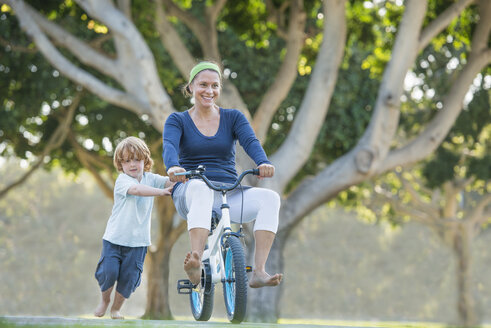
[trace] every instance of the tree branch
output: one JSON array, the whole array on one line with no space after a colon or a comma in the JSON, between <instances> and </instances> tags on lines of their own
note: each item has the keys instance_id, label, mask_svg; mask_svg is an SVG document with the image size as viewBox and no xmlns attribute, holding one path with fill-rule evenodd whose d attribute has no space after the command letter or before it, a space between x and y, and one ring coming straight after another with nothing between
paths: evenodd
<instances>
[{"instance_id":1,"label":"tree branch","mask_svg":"<svg viewBox=\"0 0 491 328\"><path fill-rule=\"evenodd\" d=\"M79 92L75 97L72 102L64 116L53 133L50 137L44 149L38 157L38 159L25 174L15 181L6 186L5 188L0 191L0 199L6 196L9 191L22 184L31 176L33 172L37 170L43 164L45 157L49 155L53 150L59 148L65 141L70 128L71 123L72 123L75 111L79 104L82 97L83 97L82 92Z\"/></svg>"},{"instance_id":2,"label":"tree branch","mask_svg":"<svg viewBox=\"0 0 491 328\"><path fill-rule=\"evenodd\" d=\"M288 30L286 50L286 54L272 85L268 89L264 95L260 104L253 118L252 125L259 140L264 142L271 123L272 118L277 110L279 106L286 97L297 76L297 67L298 59L304 43L304 32L307 16L304 10L303 0L291 0L290 20Z\"/></svg>"},{"instance_id":3,"label":"tree branch","mask_svg":"<svg viewBox=\"0 0 491 328\"><path fill-rule=\"evenodd\" d=\"M471 58L475 56L480 56L481 53L487 51L489 52L488 41L490 36L491 26L491 1L485 0L479 0L479 13L480 17L479 22L474 31L471 42L472 45L470 57Z\"/></svg>"},{"instance_id":4,"label":"tree branch","mask_svg":"<svg viewBox=\"0 0 491 328\"><path fill-rule=\"evenodd\" d=\"M491 28L491 2L485 0L479 2L480 8L480 19L472 38L472 50L467 63L459 75L449 91L445 96L443 102L443 109L436 115L421 134L406 145L389 153L386 160L382 163L378 169L378 173L384 172L392 169L400 165L405 165L416 162L423 159L436 150L448 133L463 108L462 104L469 87L477 74L491 62L491 49L487 48L488 41Z\"/></svg>"},{"instance_id":5,"label":"tree branch","mask_svg":"<svg viewBox=\"0 0 491 328\"><path fill-rule=\"evenodd\" d=\"M195 60L182 42L182 38L177 33L170 22L166 19L166 15L176 17L191 29L197 38L202 48L205 58L220 61L220 57L218 54L218 46L209 40L217 40L216 30L214 26L210 27L202 23L192 15L178 7L172 0L157 0L156 21L157 29L160 34L162 43L171 56L183 77L187 80L189 72L195 64ZM250 113L239 92L230 80L226 79L223 82L223 89L219 101L220 106L228 108L235 108L244 113L248 120L252 119ZM206 18L206 22L210 22L210 18ZM221 8L216 4L215 9Z\"/></svg>"},{"instance_id":6,"label":"tree branch","mask_svg":"<svg viewBox=\"0 0 491 328\"><path fill-rule=\"evenodd\" d=\"M357 170L360 174L372 176L380 165L384 164L386 155L391 147L399 122L400 112L399 107L405 78L408 70L413 65L417 55L418 36L426 13L427 5L427 1L408 1L401 21L393 48L390 60L384 71L382 81L378 93L373 114L369 124L365 132L355 148L355 162Z\"/></svg>"},{"instance_id":7,"label":"tree branch","mask_svg":"<svg viewBox=\"0 0 491 328\"><path fill-rule=\"evenodd\" d=\"M419 39L418 52L424 49L431 41L435 37L447 27L455 17L457 17L464 9L476 0L460 0L454 3L449 7L434 20L424 29L420 35Z\"/></svg>"},{"instance_id":8,"label":"tree branch","mask_svg":"<svg viewBox=\"0 0 491 328\"><path fill-rule=\"evenodd\" d=\"M435 217L428 213L423 209L416 207L409 207L405 205L398 199L391 197L389 193L382 193L375 191L378 196L383 198L387 202L389 203L395 208L396 212L410 216L414 220L424 224L431 227L435 227L435 223L437 222L436 217Z\"/></svg>"},{"instance_id":9,"label":"tree branch","mask_svg":"<svg viewBox=\"0 0 491 328\"><path fill-rule=\"evenodd\" d=\"M113 104L140 114L142 109L149 109L148 105L121 91L110 87L92 75L76 66L64 57L53 45L35 22L34 18L29 15L23 1L19 0L5 0L14 10L19 20L21 26L34 41L39 50L43 53L44 57L57 69L71 80L81 85L86 89L103 99Z\"/></svg>"},{"instance_id":10,"label":"tree branch","mask_svg":"<svg viewBox=\"0 0 491 328\"><path fill-rule=\"evenodd\" d=\"M430 216L437 217L439 212L438 207L435 207L423 201L420 194L416 191L409 181L405 178L404 178L402 173L396 172L396 174L399 178L404 188L410 195L411 201L415 208L419 208L423 211L427 213L430 213Z\"/></svg>"},{"instance_id":11,"label":"tree branch","mask_svg":"<svg viewBox=\"0 0 491 328\"><path fill-rule=\"evenodd\" d=\"M462 103L469 86L472 82L474 78L491 60L491 50L483 51L479 56L472 57L459 75L449 91L445 96L443 102L443 108L435 116L422 133L403 147L391 151L377 169L377 175L390 170L398 166L405 166L423 159L436 150L448 133L462 109Z\"/></svg>"},{"instance_id":12,"label":"tree branch","mask_svg":"<svg viewBox=\"0 0 491 328\"><path fill-rule=\"evenodd\" d=\"M145 91L145 95L135 94L134 97L141 97L147 101L148 105L143 107L150 116L150 122L158 131L162 132L163 128L163 123L169 114L175 111L169 96L165 91L162 85L155 62L154 57L147 44L138 30L132 22L108 0L77 0L76 2L91 16L103 22L106 26L120 37L125 40L125 45L132 51L131 56L126 56L134 62L126 62L125 65L135 65L139 67L138 74L138 81L141 87ZM134 78L128 82L135 83ZM139 113L142 114L141 108Z\"/></svg>"},{"instance_id":13,"label":"tree branch","mask_svg":"<svg viewBox=\"0 0 491 328\"><path fill-rule=\"evenodd\" d=\"M468 215L468 220L473 223L472 224L475 228L473 229L481 229L481 226L485 223L491 219L489 212L491 208L486 209L491 202L491 194L486 194L479 200L477 205L474 208L472 212Z\"/></svg>"},{"instance_id":14,"label":"tree branch","mask_svg":"<svg viewBox=\"0 0 491 328\"><path fill-rule=\"evenodd\" d=\"M162 43L173 60L173 61L183 77L187 80L187 75L195 64L194 58L184 44L181 38L167 18L163 6L163 0L156 0L156 11L155 13L156 17L154 24L158 32Z\"/></svg>"},{"instance_id":15,"label":"tree branch","mask_svg":"<svg viewBox=\"0 0 491 328\"><path fill-rule=\"evenodd\" d=\"M227 1L228 0L216 0L214 4L209 7L207 7L207 12L210 22L212 22L214 26L215 25L219 14L225 5Z\"/></svg>"},{"instance_id":16,"label":"tree branch","mask_svg":"<svg viewBox=\"0 0 491 328\"><path fill-rule=\"evenodd\" d=\"M324 36L312 75L307 90L288 136L276 153L271 156L271 160L276 165L275 179L270 179L267 186L281 193L289 181L293 178L306 162L320 130L324 122L337 78L339 66L343 56L347 31L345 13L345 1L331 0L324 2L323 8L324 14Z\"/></svg>"},{"instance_id":17,"label":"tree branch","mask_svg":"<svg viewBox=\"0 0 491 328\"><path fill-rule=\"evenodd\" d=\"M15 52L29 53L34 54L32 53L36 53L39 51L35 48L30 48L26 46L24 46L16 45L9 41L1 37L0 38L0 45L6 47L10 47L11 50Z\"/></svg>"},{"instance_id":18,"label":"tree branch","mask_svg":"<svg viewBox=\"0 0 491 328\"><path fill-rule=\"evenodd\" d=\"M117 80L118 79L119 69L115 61L95 50L84 42L67 32L52 21L47 20L44 16L40 15L36 10L27 4L25 4L27 14L31 16L42 30L48 35L55 40L57 45L60 45L66 48L81 62L86 65L92 67Z\"/></svg>"},{"instance_id":19,"label":"tree branch","mask_svg":"<svg viewBox=\"0 0 491 328\"><path fill-rule=\"evenodd\" d=\"M287 1L283 2L280 6L280 8L276 8L272 0L266 0L266 9L268 13L268 21L272 22L277 25L277 30L276 32L279 37L287 41L288 41L288 34L285 28L285 13L286 9L290 6L291 2Z\"/></svg>"},{"instance_id":20,"label":"tree branch","mask_svg":"<svg viewBox=\"0 0 491 328\"><path fill-rule=\"evenodd\" d=\"M131 13L131 0L117 0L117 6L120 11L124 14L127 19L132 20Z\"/></svg>"},{"instance_id":21,"label":"tree branch","mask_svg":"<svg viewBox=\"0 0 491 328\"><path fill-rule=\"evenodd\" d=\"M92 164L95 160L76 140L71 132L68 139L70 143L74 149L77 157L81 163L92 175L103 192L108 198L112 199L114 198L113 191L113 187L107 183L99 172ZM106 165L102 163L98 163L102 166ZM111 171L109 171L109 176L111 176Z\"/></svg>"},{"instance_id":22,"label":"tree branch","mask_svg":"<svg viewBox=\"0 0 491 328\"><path fill-rule=\"evenodd\" d=\"M156 0L161 6L163 3L169 16L174 16L176 17L191 29L193 33L197 34L196 32L200 33L199 29L202 27L202 23L199 22L193 15L177 6L172 0Z\"/></svg>"}]
</instances>

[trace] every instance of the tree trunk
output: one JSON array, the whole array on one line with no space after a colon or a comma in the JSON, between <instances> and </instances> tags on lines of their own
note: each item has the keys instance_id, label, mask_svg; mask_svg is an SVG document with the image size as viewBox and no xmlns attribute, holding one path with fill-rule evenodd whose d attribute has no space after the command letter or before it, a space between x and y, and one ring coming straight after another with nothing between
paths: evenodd
<instances>
[{"instance_id":1,"label":"tree trunk","mask_svg":"<svg viewBox=\"0 0 491 328\"><path fill-rule=\"evenodd\" d=\"M165 247L149 253L147 259L148 268L149 268L147 276L148 280L147 303L145 312L142 318L151 319L172 320L173 318L170 308L169 297L169 264L171 247Z\"/></svg>"},{"instance_id":2,"label":"tree trunk","mask_svg":"<svg viewBox=\"0 0 491 328\"><path fill-rule=\"evenodd\" d=\"M185 229L185 225L183 220L178 226L173 226L174 216L175 212L171 197L158 197L156 199L159 221L159 239L156 245L149 248L147 259L148 274L147 275L148 280L147 299L146 309L143 318L148 319L153 319L172 320L173 318L170 308L169 297L169 279L170 257L171 251L174 244Z\"/></svg>"},{"instance_id":3,"label":"tree trunk","mask_svg":"<svg viewBox=\"0 0 491 328\"><path fill-rule=\"evenodd\" d=\"M458 311L460 323L467 328L478 324L478 320L475 307L475 301L472 292L471 253L471 242L472 240L470 226L464 222L460 224L454 239L454 251L456 258L456 265L458 289Z\"/></svg>"},{"instance_id":4,"label":"tree trunk","mask_svg":"<svg viewBox=\"0 0 491 328\"><path fill-rule=\"evenodd\" d=\"M279 302L283 292L282 284L283 286L284 282L276 287L267 287L248 290L248 304L247 321L253 322L276 323L280 315ZM283 254L285 242L288 237L284 234L280 233L276 237L271 249L266 265L266 271L271 274L279 273L283 272L284 266Z\"/></svg>"}]
</instances>

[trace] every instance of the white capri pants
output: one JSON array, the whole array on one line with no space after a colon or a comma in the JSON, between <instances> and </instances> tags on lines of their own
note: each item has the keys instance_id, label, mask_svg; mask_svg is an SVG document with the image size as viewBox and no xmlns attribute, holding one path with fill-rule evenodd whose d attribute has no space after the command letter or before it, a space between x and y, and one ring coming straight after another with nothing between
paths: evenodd
<instances>
[{"instance_id":1,"label":"white capri pants","mask_svg":"<svg viewBox=\"0 0 491 328\"><path fill-rule=\"evenodd\" d=\"M242 193L239 187L227 193L227 202L230 207L230 213L231 221L235 223L240 223L241 218L242 196L243 195L243 202L242 223L250 222L255 219L254 231L259 230L264 230L276 233L279 221L280 197L276 192L269 189L254 187L242 187L243 193ZM221 211L220 209L222 198L220 193L210 189L202 180L196 179L192 179L184 183L180 184L174 188L173 199L176 209L180 216L188 220L188 230L195 228L211 229L211 214L213 209L220 215Z\"/></svg>"}]
</instances>

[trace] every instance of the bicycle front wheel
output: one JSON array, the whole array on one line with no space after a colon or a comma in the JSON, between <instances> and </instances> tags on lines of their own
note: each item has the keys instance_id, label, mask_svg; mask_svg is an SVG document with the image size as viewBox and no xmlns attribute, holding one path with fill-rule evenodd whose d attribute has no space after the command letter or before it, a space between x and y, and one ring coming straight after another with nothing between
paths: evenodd
<instances>
[{"instance_id":1,"label":"bicycle front wheel","mask_svg":"<svg viewBox=\"0 0 491 328\"><path fill-rule=\"evenodd\" d=\"M211 281L211 274L208 259L203 264L203 271L201 281L202 282L193 288L190 294L190 303L193 316L197 321L208 321L210 318L213 310L214 290L214 285Z\"/></svg>"},{"instance_id":2,"label":"bicycle front wheel","mask_svg":"<svg viewBox=\"0 0 491 328\"><path fill-rule=\"evenodd\" d=\"M245 258L242 244L237 236L231 235L225 240L223 252L225 272L225 280L223 283L223 291L225 304L227 312L228 318L232 323L238 323L242 322L246 314L247 296L247 284L248 282L246 273Z\"/></svg>"}]
</instances>

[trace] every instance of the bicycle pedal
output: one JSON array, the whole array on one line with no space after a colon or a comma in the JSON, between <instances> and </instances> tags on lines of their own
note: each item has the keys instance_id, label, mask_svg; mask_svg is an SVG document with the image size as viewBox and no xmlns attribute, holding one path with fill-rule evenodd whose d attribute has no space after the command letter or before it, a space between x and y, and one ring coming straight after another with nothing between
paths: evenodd
<instances>
[{"instance_id":1,"label":"bicycle pedal","mask_svg":"<svg viewBox=\"0 0 491 328\"><path fill-rule=\"evenodd\" d=\"M192 290L196 287L187 279L180 279L182 280L178 280L177 285L178 294L191 294Z\"/></svg>"},{"instance_id":2,"label":"bicycle pedal","mask_svg":"<svg viewBox=\"0 0 491 328\"><path fill-rule=\"evenodd\" d=\"M246 272L252 272L253 270L252 266L246 266L245 269L246 267Z\"/></svg>"}]
</instances>

